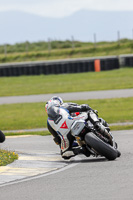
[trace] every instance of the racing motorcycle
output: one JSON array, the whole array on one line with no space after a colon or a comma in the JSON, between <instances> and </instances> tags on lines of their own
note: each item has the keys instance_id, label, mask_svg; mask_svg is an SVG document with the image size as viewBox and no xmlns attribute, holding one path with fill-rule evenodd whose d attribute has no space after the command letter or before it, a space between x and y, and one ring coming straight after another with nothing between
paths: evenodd
<instances>
[{"instance_id":1,"label":"racing motorcycle","mask_svg":"<svg viewBox=\"0 0 133 200\"><path fill-rule=\"evenodd\" d=\"M120 151L118 150L118 146L114 139L109 127L105 127L102 123L98 122L97 126L100 126L100 130L97 129L99 128L95 126L88 120L87 122L81 119L74 122L71 128L71 134L75 137L77 141L80 146L85 146L86 148L90 153L92 155L97 157L98 156L103 156L109 160L114 160L121 155ZM91 115L91 119L93 119L93 121L98 121L98 119L97 115L93 114L95 113L91 111L88 113L90 117Z\"/></svg>"}]
</instances>

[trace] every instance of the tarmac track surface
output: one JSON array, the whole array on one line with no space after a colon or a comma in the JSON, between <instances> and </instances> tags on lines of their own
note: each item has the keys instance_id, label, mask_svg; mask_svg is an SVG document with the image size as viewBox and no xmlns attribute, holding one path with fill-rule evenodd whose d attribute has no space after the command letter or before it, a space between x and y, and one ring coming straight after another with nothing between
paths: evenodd
<instances>
[{"instance_id":1,"label":"tarmac track surface","mask_svg":"<svg viewBox=\"0 0 133 200\"><path fill-rule=\"evenodd\" d=\"M83 199L84 200L125 200L132 200L133 190L133 147L132 143L133 139L133 130L128 131L118 131L112 132L115 138L119 145L119 148L122 154L122 156L114 161L108 161L102 157L100 158L95 158L91 157L87 158L83 156L77 157L77 160L65 161L61 160L57 162L68 164L69 168L65 167L60 170L55 170L54 173L45 173L40 176L35 176L31 179L22 179L22 181L15 181L0 187L0 200L27 200L25 199L32 200L36 199L39 200L57 200L55 199L62 200L72 200L74 199L79 200ZM31 152L40 154L44 153L48 154L55 153L55 156L59 154L58 146L54 145L52 139L51 141L51 136L31 136L33 137L11 138L7 138L7 142L4 144L2 144L2 147L13 149L17 150L17 151L30 154Z\"/></svg>"},{"instance_id":2,"label":"tarmac track surface","mask_svg":"<svg viewBox=\"0 0 133 200\"><path fill-rule=\"evenodd\" d=\"M119 89L121 90L115 89L117 90L112 90L94 91L77 92L69 93L65 93L47 94L34 95L22 96L18 96L4 97L0 97L0 104L6 104L19 103L23 103L40 102L44 102L48 101L51 97L56 95L61 97L64 101L84 100L93 99L98 99L115 98L119 98L123 97L124 98L129 97L133 97L133 89Z\"/></svg>"}]
</instances>

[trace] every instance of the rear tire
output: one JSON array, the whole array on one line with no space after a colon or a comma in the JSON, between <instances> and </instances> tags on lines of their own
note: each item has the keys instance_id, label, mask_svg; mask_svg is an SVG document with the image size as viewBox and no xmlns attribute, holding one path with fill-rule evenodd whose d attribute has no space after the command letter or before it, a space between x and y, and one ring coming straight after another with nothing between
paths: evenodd
<instances>
[{"instance_id":1,"label":"rear tire","mask_svg":"<svg viewBox=\"0 0 133 200\"><path fill-rule=\"evenodd\" d=\"M105 157L109 160L115 160L118 156L118 150L113 148L112 146L104 142L99 138L92 132L90 132L86 134L85 137L85 142L90 146L101 155Z\"/></svg>"}]
</instances>

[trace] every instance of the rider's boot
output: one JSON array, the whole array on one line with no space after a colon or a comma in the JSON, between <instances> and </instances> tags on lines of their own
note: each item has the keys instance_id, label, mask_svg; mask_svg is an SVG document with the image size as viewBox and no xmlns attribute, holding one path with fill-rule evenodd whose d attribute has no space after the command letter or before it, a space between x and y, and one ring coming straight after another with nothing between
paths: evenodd
<instances>
[{"instance_id":1,"label":"rider's boot","mask_svg":"<svg viewBox=\"0 0 133 200\"><path fill-rule=\"evenodd\" d=\"M81 146L83 147L73 148L73 149L74 154L77 155L79 154L83 154L87 157L91 156L89 155L91 154L85 146Z\"/></svg>"}]
</instances>

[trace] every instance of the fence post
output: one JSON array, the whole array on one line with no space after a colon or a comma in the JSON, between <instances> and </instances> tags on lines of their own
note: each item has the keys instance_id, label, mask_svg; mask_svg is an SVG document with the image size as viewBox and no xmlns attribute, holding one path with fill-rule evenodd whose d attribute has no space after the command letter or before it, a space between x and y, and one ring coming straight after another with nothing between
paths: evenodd
<instances>
[{"instance_id":1,"label":"fence post","mask_svg":"<svg viewBox=\"0 0 133 200\"><path fill-rule=\"evenodd\" d=\"M7 55L7 47L5 43L4 48L4 52L6 58Z\"/></svg>"},{"instance_id":2,"label":"fence post","mask_svg":"<svg viewBox=\"0 0 133 200\"><path fill-rule=\"evenodd\" d=\"M74 37L72 35L72 49L74 49L75 48L74 43Z\"/></svg>"},{"instance_id":3,"label":"fence post","mask_svg":"<svg viewBox=\"0 0 133 200\"><path fill-rule=\"evenodd\" d=\"M120 46L120 31L117 32L118 38L118 46Z\"/></svg>"},{"instance_id":4,"label":"fence post","mask_svg":"<svg viewBox=\"0 0 133 200\"><path fill-rule=\"evenodd\" d=\"M48 42L48 50L50 54L51 51L51 39L49 37Z\"/></svg>"},{"instance_id":5,"label":"fence post","mask_svg":"<svg viewBox=\"0 0 133 200\"><path fill-rule=\"evenodd\" d=\"M26 54L28 54L28 41L26 41L25 46Z\"/></svg>"},{"instance_id":6,"label":"fence post","mask_svg":"<svg viewBox=\"0 0 133 200\"><path fill-rule=\"evenodd\" d=\"M94 33L94 48L96 49L97 46L96 41L96 33Z\"/></svg>"}]
</instances>

